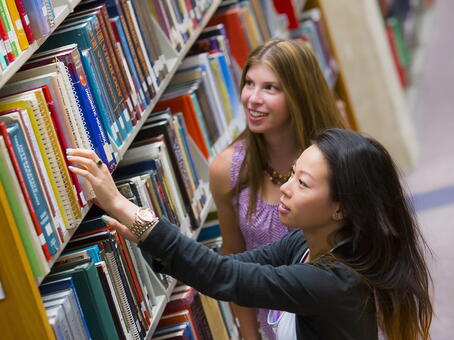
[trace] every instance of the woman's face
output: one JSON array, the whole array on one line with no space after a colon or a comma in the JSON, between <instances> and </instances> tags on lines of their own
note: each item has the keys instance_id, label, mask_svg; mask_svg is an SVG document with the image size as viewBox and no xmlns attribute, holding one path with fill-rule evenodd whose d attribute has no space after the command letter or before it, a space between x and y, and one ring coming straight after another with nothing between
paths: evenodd
<instances>
[{"instance_id":1,"label":"woman's face","mask_svg":"<svg viewBox=\"0 0 454 340\"><path fill-rule=\"evenodd\" d=\"M271 69L266 64L255 64L248 69L245 79L245 83L241 93L241 99L248 122L248 126L251 131L255 133L265 133L273 131L279 131L284 127L290 127L290 122L285 95L278 79Z\"/></svg>"},{"instance_id":2,"label":"woman's face","mask_svg":"<svg viewBox=\"0 0 454 340\"><path fill-rule=\"evenodd\" d=\"M314 228L327 226L338 222L336 211L337 212L339 208L339 204L332 201L330 197L329 174L329 166L318 146L312 145L303 152L294 165L291 178L284 184L280 188L282 194L278 208L281 221L284 225L294 228L300 228L307 230Z\"/></svg>"}]
</instances>

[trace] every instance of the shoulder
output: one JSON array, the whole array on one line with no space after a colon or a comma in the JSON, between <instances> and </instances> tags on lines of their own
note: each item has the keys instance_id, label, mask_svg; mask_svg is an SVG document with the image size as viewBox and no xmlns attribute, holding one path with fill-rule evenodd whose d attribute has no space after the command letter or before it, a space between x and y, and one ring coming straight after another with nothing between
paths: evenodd
<instances>
[{"instance_id":1,"label":"shoulder","mask_svg":"<svg viewBox=\"0 0 454 340\"><path fill-rule=\"evenodd\" d=\"M232 158L234 151L234 145L231 145L215 157L210 164L209 168L210 184L210 188L213 193L226 193L230 191L231 173L232 162Z\"/></svg>"}]
</instances>

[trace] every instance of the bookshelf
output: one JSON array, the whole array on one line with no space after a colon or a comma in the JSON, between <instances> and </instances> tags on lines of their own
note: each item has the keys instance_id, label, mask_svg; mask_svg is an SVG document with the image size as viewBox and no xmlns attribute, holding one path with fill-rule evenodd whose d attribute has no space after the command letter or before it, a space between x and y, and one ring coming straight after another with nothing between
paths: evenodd
<instances>
[{"instance_id":1,"label":"bookshelf","mask_svg":"<svg viewBox=\"0 0 454 340\"><path fill-rule=\"evenodd\" d=\"M0 268L0 280L6 298L0 300L0 327L2 331L2 338L9 339L17 338L24 339L36 338L41 339L54 339L54 334L48 320L38 288L41 279L37 282L33 276L9 206L0 205L0 216L6 216L6 221L2 221L3 229L2 238L0 238L0 253L3 258L11 258ZM161 83L155 96L132 131L127 139L118 151L119 160L121 160L148 116L151 112L192 45L220 4L222 0L213 0L202 21L178 53L175 51L166 40L160 29L156 29L161 35L160 39L169 46L163 49L168 53L167 64L169 72ZM47 37L43 37L34 42L12 63L0 74L0 89L9 80L45 41ZM176 284L176 280L170 278L168 287L156 295L157 305L153 310L152 324L145 338L150 339L152 336L170 295ZM53 31L57 28L79 3L81 0L57 0L55 10L56 16ZM213 201L208 189L207 179L208 169L202 170L201 175L202 183L196 191L197 195L202 191L208 194L206 203L201 214L201 220L204 221L213 206ZM52 266L65 247L69 240L74 234L77 228L69 229L64 243L48 264ZM198 168L207 166L206 162L197 150L196 154L196 164ZM88 204L81 212L84 217L92 205ZM235 130L236 122L226 133L230 134ZM193 231L192 237L197 238L198 231ZM0 197L3 189L0 184Z\"/></svg>"},{"instance_id":2,"label":"bookshelf","mask_svg":"<svg viewBox=\"0 0 454 340\"><path fill-rule=\"evenodd\" d=\"M354 118L357 130L364 132L379 140L390 152L393 158L401 169L408 170L414 165L417 157L417 144L413 125L410 119L405 96L400 84L386 36L385 30L378 3L374 0L357 1L353 0L338 1L318 0L309 0L305 6L309 7L316 6L320 8L325 21L332 47L340 69L339 80L336 86L336 91L346 103L348 111Z\"/></svg>"}]
</instances>

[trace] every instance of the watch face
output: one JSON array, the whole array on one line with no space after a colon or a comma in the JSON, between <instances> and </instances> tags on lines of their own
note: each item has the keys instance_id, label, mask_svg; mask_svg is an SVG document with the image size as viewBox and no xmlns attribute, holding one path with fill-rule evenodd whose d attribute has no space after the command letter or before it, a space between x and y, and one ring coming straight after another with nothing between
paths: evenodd
<instances>
[{"instance_id":1,"label":"watch face","mask_svg":"<svg viewBox=\"0 0 454 340\"><path fill-rule=\"evenodd\" d=\"M141 209L138 213L138 217L144 221L148 222L152 222L155 217L154 211L153 213L150 209Z\"/></svg>"}]
</instances>

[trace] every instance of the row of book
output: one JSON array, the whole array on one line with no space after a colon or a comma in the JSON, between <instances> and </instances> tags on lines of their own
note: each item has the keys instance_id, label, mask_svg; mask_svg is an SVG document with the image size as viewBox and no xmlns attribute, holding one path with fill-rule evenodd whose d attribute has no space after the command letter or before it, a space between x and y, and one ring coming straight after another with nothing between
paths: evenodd
<instances>
[{"instance_id":1,"label":"row of book","mask_svg":"<svg viewBox=\"0 0 454 340\"><path fill-rule=\"evenodd\" d=\"M0 71L5 70L8 66L12 62L37 39L50 34L55 22L55 0L0 0Z\"/></svg>"}]
</instances>

